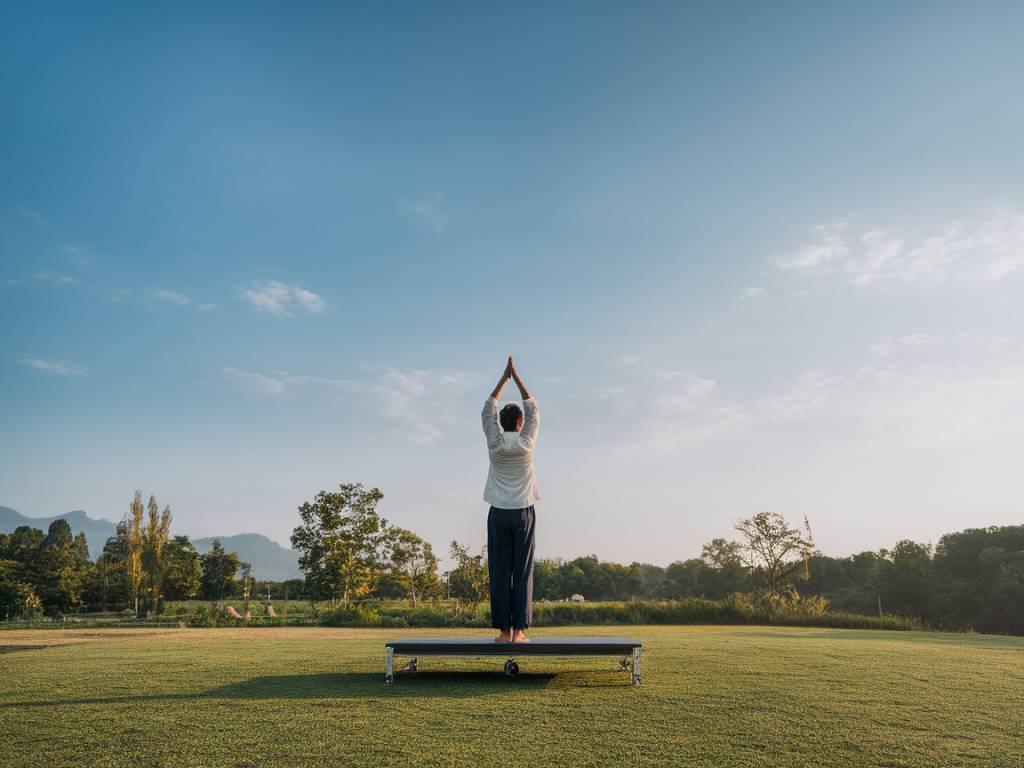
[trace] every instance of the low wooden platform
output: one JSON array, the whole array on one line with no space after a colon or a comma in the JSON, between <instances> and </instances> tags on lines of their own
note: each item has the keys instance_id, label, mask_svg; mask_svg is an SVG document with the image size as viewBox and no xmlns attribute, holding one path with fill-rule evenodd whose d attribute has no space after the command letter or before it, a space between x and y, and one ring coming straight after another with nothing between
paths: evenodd
<instances>
[{"instance_id":1,"label":"low wooden platform","mask_svg":"<svg viewBox=\"0 0 1024 768\"><path fill-rule=\"evenodd\" d=\"M505 673L513 676L519 672L515 657L532 656L617 656L621 658L620 669L629 672L632 684L640 684L640 659L642 644L635 639L620 637L549 637L533 638L527 643L499 643L487 638L425 638L419 637L390 641L385 644L386 656L385 684L394 683L394 657L413 657L401 670L411 672L417 671L419 657L438 656L467 657L506 656Z\"/></svg>"}]
</instances>

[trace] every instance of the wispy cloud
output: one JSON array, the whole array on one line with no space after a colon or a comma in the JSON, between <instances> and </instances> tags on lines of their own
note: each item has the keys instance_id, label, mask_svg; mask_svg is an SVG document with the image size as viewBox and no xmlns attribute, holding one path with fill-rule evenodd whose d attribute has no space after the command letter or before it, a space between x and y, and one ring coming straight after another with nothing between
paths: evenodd
<instances>
[{"instance_id":1,"label":"wispy cloud","mask_svg":"<svg viewBox=\"0 0 1024 768\"><path fill-rule=\"evenodd\" d=\"M848 249L842 233L847 226L847 222L839 221L816 226L811 232L816 235L816 241L801 248L795 253L775 257L773 261L778 268L785 271L798 270L830 271L836 263L841 262L848 256Z\"/></svg>"},{"instance_id":2,"label":"wispy cloud","mask_svg":"<svg viewBox=\"0 0 1024 768\"><path fill-rule=\"evenodd\" d=\"M180 306L186 306L190 304L190 300L182 294L171 290L163 289L157 289L153 291L153 298L157 301L174 304Z\"/></svg>"},{"instance_id":3,"label":"wispy cloud","mask_svg":"<svg viewBox=\"0 0 1024 768\"><path fill-rule=\"evenodd\" d=\"M482 387L482 376L470 372L450 371L388 369L371 373L360 380L301 375L283 371L258 372L223 366L222 374L231 385L240 390L276 397L315 397L355 399L364 412L376 416L406 439L417 444L429 444L445 437L458 425L466 423L466 415L477 406L470 404L470 395Z\"/></svg>"},{"instance_id":4,"label":"wispy cloud","mask_svg":"<svg viewBox=\"0 0 1024 768\"><path fill-rule=\"evenodd\" d=\"M447 227L446 217L439 207L433 202L422 200L415 201L407 200L401 200L401 209L406 216L439 234L445 232Z\"/></svg>"},{"instance_id":5,"label":"wispy cloud","mask_svg":"<svg viewBox=\"0 0 1024 768\"><path fill-rule=\"evenodd\" d=\"M85 375L85 369L80 365L61 360L50 360L26 357L21 359L22 363L38 370L63 376Z\"/></svg>"},{"instance_id":6,"label":"wispy cloud","mask_svg":"<svg viewBox=\"0 0 1024 768\"><path fill-rule=\"evenodd\" d=\"M404 435L416 443L429 444L443 437L462 420L466 405L466 399L470 392L479 387L482 377L473 373L455 371L411 370L389 369L377 380L372 389L378 412L398 426Z\"/></svg>"},{"instance_id":7,"label":"wispy cloud","mask_svg":"<svg viewBox=\"0 0 1024 768\"><path fill-rule=\"evenodd\" d=\"M39 213L26 207L18 207L17 212L24 218L39 226L48 227L50 226L49 222Z\"/></svg>"},{"instance_id":8,"label":"wispy cloud","mask_svg":"<svg viewBox=\"0 0 1024 768\"><path fill-rule=\"evenodd\" d=\"M53 282L61 284L72 284L78 282L77 278L58 272L50 270L36 272L34 276L37 280L48 282Z\"/></svg>"},{"instance_id":9,"label":"wispy cloud","mask_svg":"<svg viewBox=\"0 0 1024 768\"><path fill-rule=\"evenodd\" d=\"M267 373L261 373L229 367L223 367L222 372L226 379L239 389L269 395L288 395L303 394L319 396L325 396L358 392L366 389L364 384L351 380L292 374L286 371L275 371Z\"/></svg>"},{"instance_id":10,"label":"wispy cloud","mask_svg":"<svg viewBox=\"0 0 1024 768\"><path fill-rule=\"evenodd\" d=\"M211 311L215 309L217 305L214 303L204 303L197 306L196 309L199 312L207 312Z\"/></svg>"},{"instance_id":11,"label":"wispy cloud","mask_svg":"<svg viewBox=\"0 0 1024 768\"><path fill-rule=\"evenodd\" d=\"M645 456L721 439L746 441L755 437L784 441L783 432L796 430L803 440L815 433L835 442L883 440L917 446L933 445L1016 428L1024 423L1024 346L1004 337L977 337L965 334L943 337L920 333L885 337L869 349L869 356L844 367L801 369L775 386L751 390L732 390L711 379L685 370L661 371L636 385L642 396L605 389L589 393L604 409L603 421L618 435L619 450L627 456Z\"/></svg>"},{"instance_id":12,"label":"wispy cloud","mask_svg":"<svg viewBox=\"0 0 1024 768\"><path fill-rule=\"evenodd\" d=\"M747 286L741 290L739 298L742 300L750 300L765 295L765 288L758 286Z\"/></svg>"},{"instance_id":13,"label":"wispy cloud","mask_svg":"<svg viewBox=\"0 0 1024 768\"><path fill-rule=\"evenodd\" d=\"M326 302L321 296L298 285L288 284L275 280L254 283L252 287L241 291L242 298L250 304L258 311L285 317L293 317L297 309L315 315L321 315L326 309Z\"/></svg>"},{"instance_id":14,"label":"wispy cloud","mask_svg":"<svg viewBox=\"0 0 1024 768\"><path fill-rule=\"evenodd\" d=\"M784 271L829 278L860 287L881 286L897 284L934 284L952 279L1001 280L1024 269L1024 214L1007 207L989 208L974 220L954 220L937 233L918 236L897 233L890 228L870 228L856 235L843 231L848 227L832 224L814 228L815 241L792 254L776 257L773 261L777 268Z\"/></svg>"},{"instance_id":15,"label":"wispy cloud","mask_svg":"<svg viewBox=\"0 0 1024 768\"><path fill-rule=\"evenodd\" d=\"M95 256L87 246L81 245L74 245L68 244L63 246L63 250L68 253L72 261L82 266L90 266L94 264L95 260Z\"/></svg>"},{"instance_id":16,"label":"wispy cloud","mask_svg":"<svg viewBox=\"0 0 1024 768\"><path fill-rule=\"evenodd\" d=\"M881 357L888 357L901 348L909 348L918 347L939 342L934 336L927 334L911 334L896 338L885 336L877 342L869 347L869 351L874 355Z\"/></svg>"},{"instance_id":17,"label":"wispy cloud","mask_svg":"<svg viewBox=\"0 0 1024 768\"><path fill-rule=\"evenodd\" d=\"M223 367L222 372L227 379L235 384L241 389L273 395L284 394L288 388L287 375L269 376L249 371L237 369L232 367Z\"/></svg>"}]
</instances>

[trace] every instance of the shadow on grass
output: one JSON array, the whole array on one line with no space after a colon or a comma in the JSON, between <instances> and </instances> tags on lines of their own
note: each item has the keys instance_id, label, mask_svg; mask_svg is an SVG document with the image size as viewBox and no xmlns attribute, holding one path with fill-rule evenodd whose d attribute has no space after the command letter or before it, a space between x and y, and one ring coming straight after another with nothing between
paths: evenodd
<instances>
[{"instance_id":1,"label":"shadow on grass","mask_svg":"<svg viewBox=\"0 0 1024 768\"><path fill-rule=\"evenodd\" d=\"M273 676L258 677L209 691L206 696L229 699L311 699L386 697L466 697L487 695L515 690L543 688L554 679L555 674L522 674L514 678L495 672L420 671L415 673L396 673L394 685L385 686L382 673L361 673Z\"/></svg>"},{"instance_id":2,"label":"shadow on grass","mask_svg":"<svg viewBox=\"0 0 1024 768\"><path fill-rule=\"evenodd\" d=\"M11 702L0 703L0 709L63 707L77 705L109 705L154 702L221 700L278 700L313 699L328 701L333 699L404 698L456 698L491 695L497 693L540 689L550 685L556 674L521 674L513 678L494 672L417 672L396 674L395 684L388 686L384 684L382 673L330 673L302 675L261 676L194 693L143 694L92 698L62 698L43 701Z\"/></svg>"},{"instance_id":3,"label":"shadow on grass","mask_svg":"<svg viewBox=\"0 0 1024 768\"><path fill-rule=\"evenodd\" d=\"M54 646L43 644L21 644L17 645L0 645L0 654L15 653L15 652L24 651L40 650L49 648Z\"/></svg>"}]
</instances>

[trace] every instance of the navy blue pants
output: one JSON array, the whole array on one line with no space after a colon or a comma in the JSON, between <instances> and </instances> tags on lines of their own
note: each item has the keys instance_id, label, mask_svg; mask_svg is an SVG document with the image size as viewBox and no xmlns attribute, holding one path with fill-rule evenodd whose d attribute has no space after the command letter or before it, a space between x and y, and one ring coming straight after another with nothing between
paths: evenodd
<instances>
[{"instance_id":1,"label":"navy blue pants","mask_svg":"<svg viewBox=\"0 0 1024 768\"><path fill-rule=\"evenodd\" d=\"M491 507L488 516L488 542L487 546L492 623L493 628L507 630L511 628L524 629L530 626L532 619L532 602L534 550L535 511L533 505L519 509L506 509Z\"/></svg>"}]
</instances>

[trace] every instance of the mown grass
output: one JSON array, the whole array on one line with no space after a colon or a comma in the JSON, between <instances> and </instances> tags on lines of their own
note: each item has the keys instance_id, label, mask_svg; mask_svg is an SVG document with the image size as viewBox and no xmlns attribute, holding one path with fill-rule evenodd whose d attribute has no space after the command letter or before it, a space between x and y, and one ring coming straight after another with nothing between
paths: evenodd
<instances>
[{"instance_id":1,"label":"mown grass","mask_svg":"<svg viewBox=\"0 0 1024 768\"><path fill-rule=\"evenodd\" d=\"M500 675L500 659L423 659L417 674L401 676L392 688L382 685L383 641L398 636L438 634L438 630L376 630L313 628L178 630L80 630L7 632L0 637L0 763L6 766L465 766L510 765L617 766L1024 766L1024 639L932 633L762 627L587 627L586 634L632 635L644 641L643 684L633 688L611 659L522 658L519 678ZM544 629L538 635L582 634L579 629ZM445 630L445 634L470 635L475 631Z\"/></svg>"}]
</instances>

